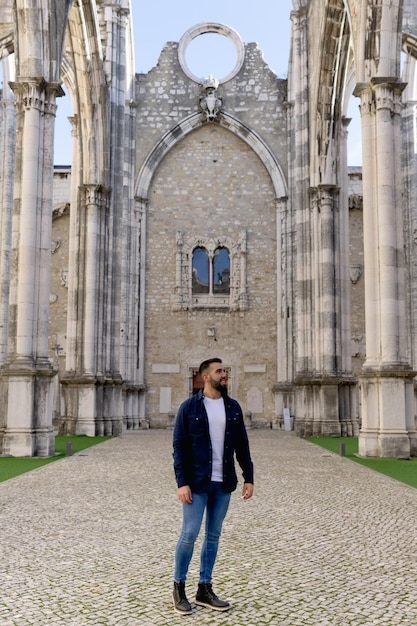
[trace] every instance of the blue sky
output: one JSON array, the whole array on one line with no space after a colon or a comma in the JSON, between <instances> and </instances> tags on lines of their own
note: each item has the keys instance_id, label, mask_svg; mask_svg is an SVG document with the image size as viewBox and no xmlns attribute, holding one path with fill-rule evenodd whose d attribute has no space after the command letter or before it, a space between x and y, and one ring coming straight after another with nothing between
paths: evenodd
<instances>
[{"instance_id":1,"label":"blue sky","mask_svg":"<svg viewBox=\"0 0 417 626\"><path fill-rule=\"evenodd\" d=\"M288 64L291 26L290 16L292 0L223 0L219 2L207 2L184 0L161 0L152 2L133 0L132 7L134 30L136 72L147 72L156 64L161 50L168 41L178 41L188 29L202 22L219 22L233 28L238 32L245 43L257 42L264 53L264 59L275 73L280 77L286 77Z\"/></svg>"},{"instance_id":2,"label":"blue sky","mask_svg":"<svg viewBox=\"0 0 417 626\"><path fill-rule=\"evenodd\" d=\"M287 77L290 42L292 0L223 0L217 3L186 0L132 0L133 31L135 52L135 72L147 73L157 64L160 53L167 42L180 40L183 34L190 28L203 22L221 22L237 31L245 43L257 42L263 52L265 61L280 79ZM226 38L219 35L204 35L193 40L186 50L187 65L191 71L199 76L207 76L210 72L219 78L224 76L234 67L235 53L233 45ZM57 126L55 144L55 164L69 164L71 160L71 148L70 127L67 117L71 115L69 98L65 97L58 101ZM355 118L350 127L350 137L358 136L360 126L357 113L357 101L353 101L348 115ZM360 164L361 160L359 142L349 141L349 164Z\"/></svg>"}]
</instances>

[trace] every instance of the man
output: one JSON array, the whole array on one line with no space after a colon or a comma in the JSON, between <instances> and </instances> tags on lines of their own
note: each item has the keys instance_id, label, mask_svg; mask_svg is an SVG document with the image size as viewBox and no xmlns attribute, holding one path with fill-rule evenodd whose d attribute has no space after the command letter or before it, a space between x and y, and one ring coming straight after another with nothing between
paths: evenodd
<instances>
[{"instance_id":1,"label":"man","mask_svg":"<svg viewBox=\"0 0 417 626\"><path fill-rule=\"evenodd\" d=\"M227 611L231 604L217 597L212 588L212 573L216 558L223 521L227 512L232 492L236 489L237 481L234 460L234 454L242 470L244 482L242 496L245 501L253 496L253 467L241 406L227 395L227 376L220 358L210 358L200 365L199 372L204 384L203 389L184 402L179 409L174 429L173 444L174 469L178 488L178 498L183 504L183 521L182 530L176 547L173 597L175 610L182 615L190 614L193 610L185 592L185 583L196 540L200 530L204 514L206 512L205 535L200 558L200 572L196 604L220 611Z\"/></svg>"}]
</instances>

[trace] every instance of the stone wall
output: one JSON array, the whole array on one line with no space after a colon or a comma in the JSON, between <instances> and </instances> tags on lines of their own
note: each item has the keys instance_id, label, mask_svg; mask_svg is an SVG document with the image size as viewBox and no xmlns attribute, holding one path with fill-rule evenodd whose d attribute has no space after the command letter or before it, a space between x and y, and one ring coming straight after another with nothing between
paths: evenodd
<instances>
[{"instance_id":1,"label":"stone wall","mask_svg":"<svg viewBox=\"0 0 417 626\"><path fill-rule=\"evenodd\" d=\"M205 358L219 355L229 370L229 392L240 401L245 413L251 412L253 426L269 426L274 418L275 409L272 389L277 377L277 275L276 210L274 190L270 177L259 157L247 143L214 121L190 133L169 152L155 172L148 194L146 250L145 375L147 389L146 416L152 426L164 426L190 392L192 373ZM177 311L173 303L177 281L177 232L186 241L215 241L219 238L228 238L230 244L238 247L243 232L246 239L244 257L235 261L246 265L245 291L246 301L245 310L212 303L206 306L193 302ZM218 87L217 94L222 100L222 111L232 115L260 136L274 152L282 170L286 172L286 81L278 80L265 63L256 44L245 45L245 61L238 75ZM178 44L168 44L161 54L158 64L149 74L138 76L137 141L139 166L164 133L188 116L200 111L199 100L204 93L201 86L187 77L179 65ZM189 281L192 247L184 251L183 282Z\"/></svg>"},{"instance_id":2,"label":"stone wall","mask_svg":"<svg viewBox=\"0 0 417 626\"><path fill-rule=\"evenodd\" d=\"M193 374L201 361L210 356L220 356L228 369L230 393L239 400L253 427L268 427L276 420L273 387L277 379L277 367L281 346L277 345L277 279L276 199L270 177L258 156L246 142L214 122L205 124L179 141L161 162L150 183L146 220L145 317L145 350L146 418L152 427L169 427L181 402L191 393ZM246 235L246 308L233 310L228 306L194 306L192 298L180 311L175 305L178 267L178 232L184 241L209 240L226 237L238 244L243 231ZM282 170L286 172L285 97L285 81L278 80L265 64L256 45L248 44L247 63L235 79L218 88L225 111L237 117L263 138L275 153ZM202 90L183 74L176 58L178 44L167 44L156 67L148 75L138 75L138 104L137 117L138 160L141 165L164 133L197 109ZM51 360L65 370L65 356L69 219L70 171L56 168L54 179L52 273L49 339ZM349 194L352 352L354 373L358 371L363 361L365 347L362 224L362 191L361 168L349 168ZM192 262L188 255L185 264Z\"/></svg>"},{"instance_id":3,"label":"stone wall","mask_svg":"<svg viewBox=\"0 0 417 626\"><path fill-rule=\"evenodd\" d=\"M274 415L271 387L276 378L276 322L274 273L275 269L275 231L267 225L275 221L274 202L268 177L259 161L244 143L217 126L207 125L193 137L189 137L164 161L153 182L148 226L146 348L147 415L153 425L166 427L182 400L189 395L191 387L191 373L207 355L221 355L230 371L230 392L241 402L245 412L250 411L254 425L268 426ZM188 233L205 235L209 230L238 235L241 228L248 228L248 312L217 310L172 311L172 298L175 275L176 231L181 228ZM68 265L69 207L71 171L56 168L54 178L54 199L49 350L50 359L64 371L67 303L66 272ZM362 183L361 168L349 168L349 218L350 240L352 358L354 373L358 373L364 358L365 343L364 296L362 225ZM236 204L240 207L244 201L252 209L234 212L233 225L229 215ZM214 179L208 175L210 166L217 173ZM220 152L223 156L220 164L214 163ZM172 170L176 172L175 188L172 183ZM238 188L237 179L246 189L244 193ZM191 150L193 157L191 161L187 156Z\"/></svg>"}]
</instances>

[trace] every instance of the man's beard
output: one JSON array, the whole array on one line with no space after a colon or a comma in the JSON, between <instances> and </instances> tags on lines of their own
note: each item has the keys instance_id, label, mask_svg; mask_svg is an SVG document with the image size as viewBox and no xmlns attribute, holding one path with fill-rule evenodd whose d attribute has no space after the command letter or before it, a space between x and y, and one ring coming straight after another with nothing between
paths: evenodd
<instances>
[{"instance_id":1,"label":"man's beard","mask_svg":"<svg viewBox=\"0 0 417 626\"><path fill-rule=\"evenodd\" d=\"M228 394L228 390L227 383L225 384L221 384L220 387L220 392L222 397L225 398L226 398Z\"/></svg>"},{"instance_id":2,"label":"man's beard","mask_svg":"<svg viewBox=\"0 0 417 626\"><path fill-rule=\"evenodd\" d=\"M220 392L221 396L225 398L228 394L227 382L227 378L226 381L220 380L222 381L213 380L211 377L210 381L211 387Z\"/></svg>"}]
</instances>

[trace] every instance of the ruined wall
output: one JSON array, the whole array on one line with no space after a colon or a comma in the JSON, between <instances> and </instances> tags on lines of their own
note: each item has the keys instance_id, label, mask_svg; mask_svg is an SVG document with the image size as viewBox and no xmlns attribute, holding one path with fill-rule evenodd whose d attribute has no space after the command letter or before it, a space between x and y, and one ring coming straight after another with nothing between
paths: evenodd
<instances>
[{"instance_id":1,"label":"ruined wall","mask_svg":"<svg viewBox=\"0 0 417 626\"><path fill-rule=\"evenodd\" d=\"M146 416L152 426L165 426L190 391L193 370L207 357L219 355L230 370L230 393L239 400L245 412L251 411L253 426L269 426L274 417L273 387L277 376L277 357L276 210L274 189L267 170L253 149L233 133L213 121L191 132L168 153L155 173L149 190L146 233L145 378L147 389ZM228 238L237 245L245 232L247 251L239 260L246 265L246 310L232 310L227 306L201 306L198 302L185 309L173 310L177 271L176 259L178 230L184 240ZM256 43L245 46L245 63L236 77L217 87L224 111L238 119L261 137L274 152L283 171L287 171L286 118L286 81L278 80L265 63ZM198 110L202 88L183 73L178 60L178 44L168 44L162 53L157 66L149 74L137 76L137 143L139 168L162 134ZM187 248L185 265L190 267L192 250Z\"/></svg>"}]
</instances>

